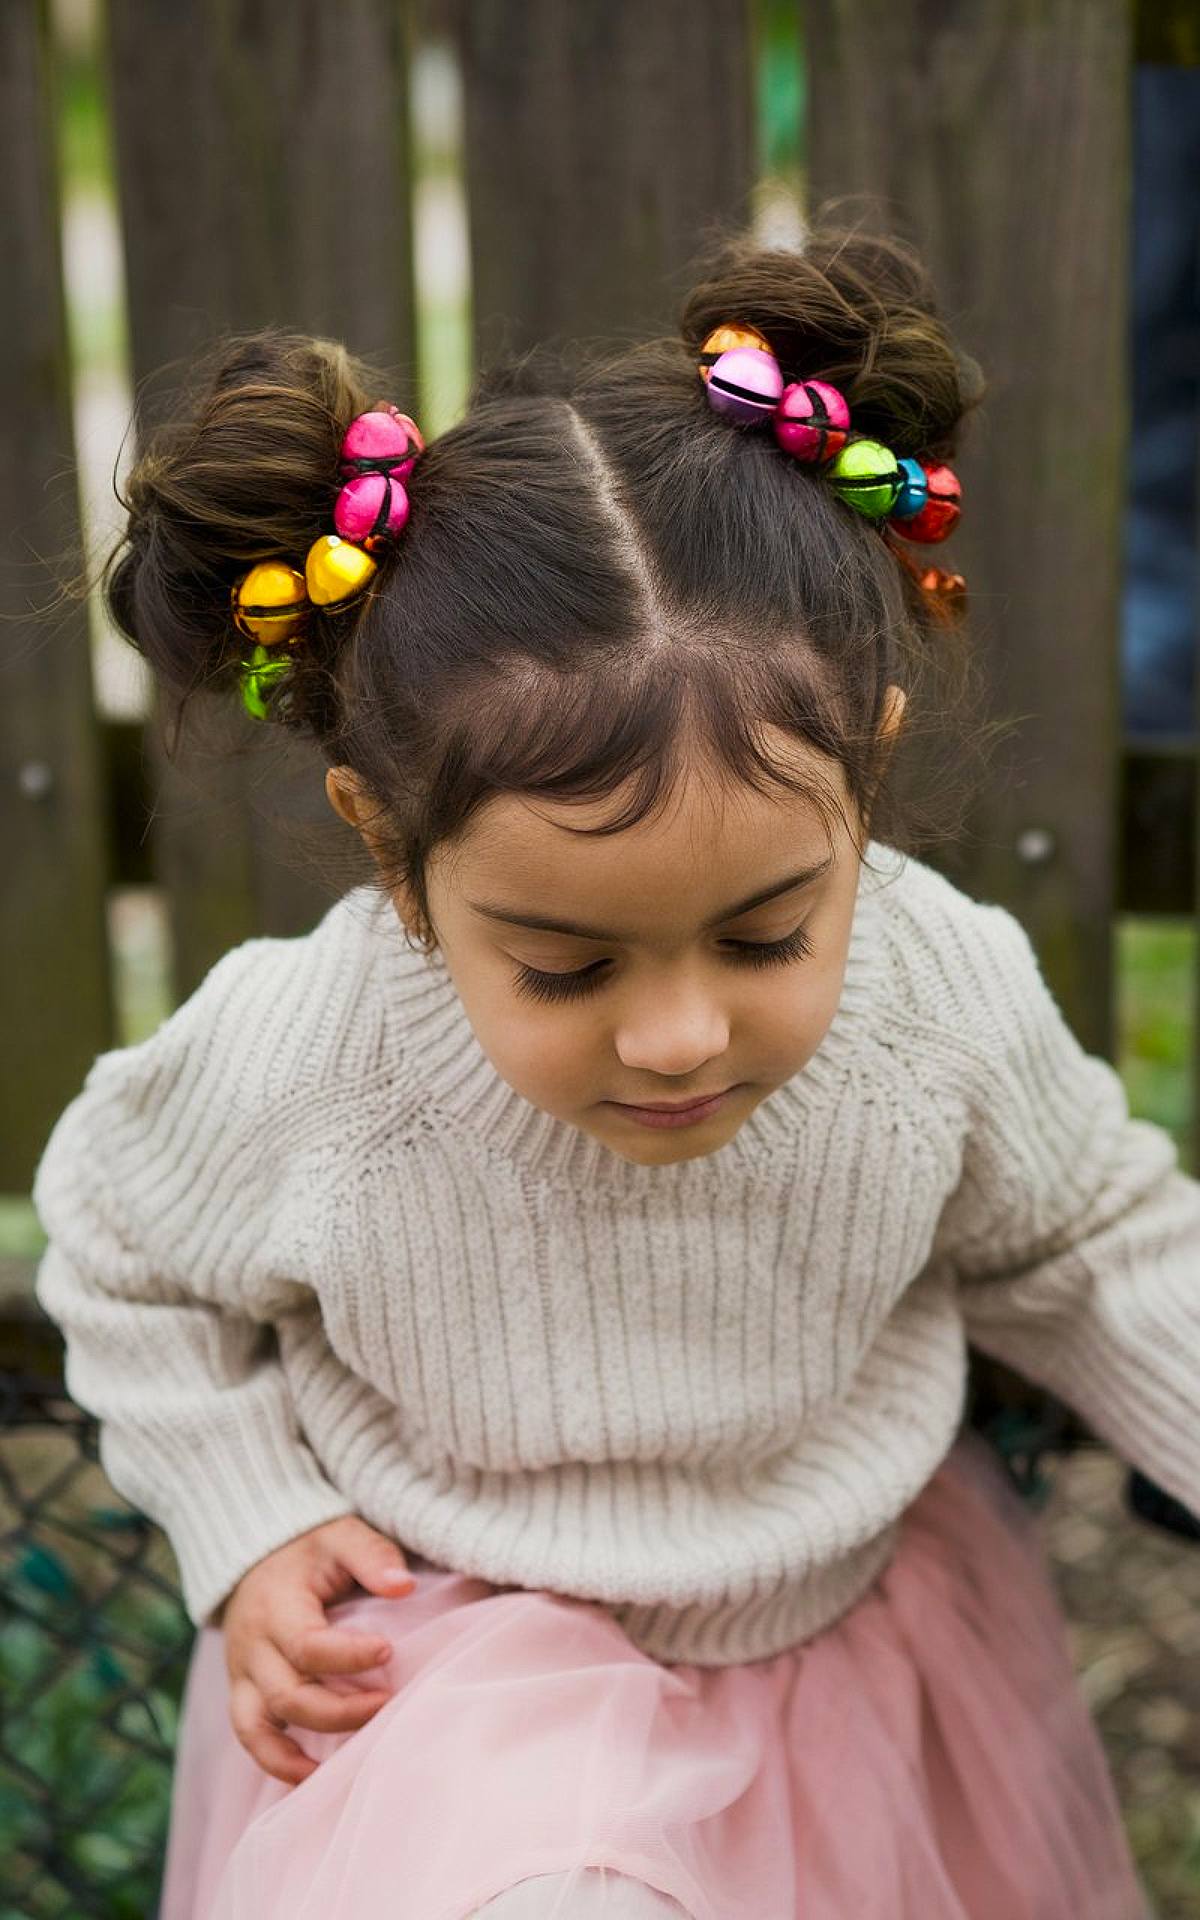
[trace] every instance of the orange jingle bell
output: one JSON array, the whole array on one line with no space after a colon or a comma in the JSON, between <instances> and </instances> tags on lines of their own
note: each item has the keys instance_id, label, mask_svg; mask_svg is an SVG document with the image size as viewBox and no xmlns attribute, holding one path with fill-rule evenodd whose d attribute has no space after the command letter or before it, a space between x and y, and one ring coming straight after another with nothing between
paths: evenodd
<instances>
[{"instance_id":1,"label":"orange jingle bell","mask_svg":"<svg viewBox=\"0 0 1200 1920\"><path fill-rule=\"evenodd\" d=\"M707 335L701 348L698 363L699 376L707 383L712 367L724 352L739 348L752 348L769 354L771 350L765 338L754 328L736 323L722 324Z\"/></svg>"}]
</instances>

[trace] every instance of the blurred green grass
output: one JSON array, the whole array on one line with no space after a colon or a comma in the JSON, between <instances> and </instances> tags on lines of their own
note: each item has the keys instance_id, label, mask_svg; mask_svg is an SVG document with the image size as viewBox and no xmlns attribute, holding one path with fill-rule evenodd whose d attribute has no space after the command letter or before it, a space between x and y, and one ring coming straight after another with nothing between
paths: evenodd
<instances>
[{"instance_id":1,"label":"blurred green grass","mask_svg":"<svg viewBox=\"0 0 1200 1920\"><path fill-rule=\"evenodd\" d=\"M1119 917L1116 930L1117 1038L1118 1063L1133 1115L1154 1121L1173 1136L1184 1168L1193 1170L1193 1076L1189 1065L1194 1051L1195 991L1197 964L1195 924L1183 918L1142 919Z\"/></svg>"},{"instance_id":2,"label":"blurred green grass","mask_svg":"<svg viewBox=\"0 0 1200 1920\"><path fill-rule=\"evenodd\" d=\"M60 172L74 189L105 189L111 177L111 134L103 87L102 72L95 45L86 34L56 36L57 120Z\"/></svg>"}]
</instances>

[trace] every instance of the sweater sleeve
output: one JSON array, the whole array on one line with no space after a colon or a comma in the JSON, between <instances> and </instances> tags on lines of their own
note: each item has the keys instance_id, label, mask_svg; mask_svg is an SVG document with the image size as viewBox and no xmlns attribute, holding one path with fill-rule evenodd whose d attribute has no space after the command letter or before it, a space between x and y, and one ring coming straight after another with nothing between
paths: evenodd
<instances>
[{"instance_id":1,"label":"sweater sleeve","mask_svg":"<svg viewBox=\"0 0 1200 1920\"><path fill-rule=\"evenodd\" d=\"M1171 1136L1154 1124L1130 1117L1124 1087L1115 1067L1081 1047L1044 981L1034 949L1021 923L1003 908L990 907L988 940L978 962L984 1014L980 1029L993 1038L978 1069L959 1185L943 1212L936 1244L955 1264L967 1336L977 1347L1046 1389L1077 1411L1099 1438L1193 1512L1200 1512L1200 1183L1182 1172Z\"/></svg>"},{"instance_id":2,"label":"sweater sleeve","mask_svg":"<svg viewBox=\"0 0 1200 1920\"><path fill-rule=\"evenodd\" d=\"M102 1054L53 1129L37 1170L32 1196L49 1241L37 1272L36 1298L66 1336L66 1385L73 1398L100 1421L100 1460L117 1491L163 1526L178 1560L185 1607L196 1626L207 1622L251 1565L292 1537L354 1509L324 1475L299 1430L278 1356L272 1313L301 1303L282 1277L268 1304L246 1284L278 1171L270 1125L252 1126L239 1067L238 1024L223 1015L227 990L240 984L244 948L225 955L198 990L146 1043Z\"/></svg>"}]
</instances>

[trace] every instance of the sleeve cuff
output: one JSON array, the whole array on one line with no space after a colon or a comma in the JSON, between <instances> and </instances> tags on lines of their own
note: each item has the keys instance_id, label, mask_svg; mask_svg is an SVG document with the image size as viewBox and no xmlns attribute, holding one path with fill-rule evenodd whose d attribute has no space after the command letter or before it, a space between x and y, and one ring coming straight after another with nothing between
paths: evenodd
<instances>
[{"instance_id":1,"label":"sleeve cuff","mask_svg":"<svg viewBox=\"0 0 1200 1920\"><path fill-rule=\"evenodd\" d=\"M281 1440L272 1431L261 1431L255 1444L234 1445L228 1432L200 1444L195 1457L196 1484L189 1488L174 1487L161 1503L139 1474L120 1434L101 1426L100 1460L114 1485L124 1490L143 1485L144 1491L125 1494L164 1529L177 1561L185 1610L196 1627L212 1624L212 1618L245 1573L262 1558L307 1530L354 1512L356 1508L321 1473L308 1448L297 1437Z\"/></svg>"}]
</instances>

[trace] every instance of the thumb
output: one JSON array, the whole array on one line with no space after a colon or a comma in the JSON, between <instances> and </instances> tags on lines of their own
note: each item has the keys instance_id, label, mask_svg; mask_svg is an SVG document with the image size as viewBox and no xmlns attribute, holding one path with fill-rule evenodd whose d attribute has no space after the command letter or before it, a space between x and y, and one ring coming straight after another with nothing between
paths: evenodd
<instances>
[{"instance_id":1,"label":"thumb","mask_svg":"<svg viewBox=\"0 0 1200 1920\"><path fill-rule=\"evenodd\" d=\"M403 1553L397 1543L354 1516L350 1516L337 1543L337 1559L365 1590L380 1597L395 1597L406 1593L415 1587L415 1581L407 1566Z\"/></svg>"}]
</instances>

